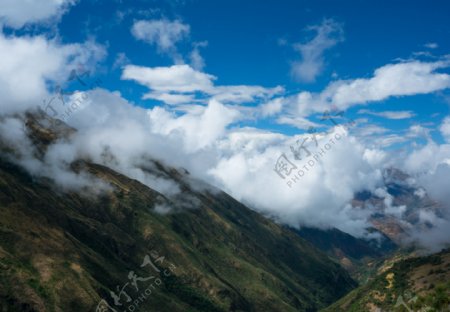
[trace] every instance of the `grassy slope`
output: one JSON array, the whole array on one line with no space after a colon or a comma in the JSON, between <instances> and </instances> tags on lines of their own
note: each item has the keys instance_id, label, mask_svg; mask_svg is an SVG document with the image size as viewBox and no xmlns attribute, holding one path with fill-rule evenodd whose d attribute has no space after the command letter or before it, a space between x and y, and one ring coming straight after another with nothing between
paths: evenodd
<instances>
[{"instance_id":1,"label":"grassy slope","mask_svg":"<svg viewBox=\"0 0 450 312\"><path fill-rule=\"evenodd\" d=\"M390 257L393 252L397 247L389 238L385 237L380 245L377 240L370 241L356 238L337 229L329 229L325 230L310 228L304 228L294 231L318 248L337 261L350 273L353 278L362 284L366 283L376 271L378 266L383 263L384 259Z\"/></svg>"},{"instance_id":2,"label":"grassy slope","mask_svg":"<svg viewBox=\"0 0 450 312\"><path fill-rule=\"evenodd\" d=\"M139 276L148 277L150 270L140 268L144 256L154 249L166 259L159 267L167 268L170 262L177 267L171 277L160 276L163 281L141 305L143 312L151 308L164 311L315 311L328 305L352 289L356 285L342 268L297 235L260 216L225 194L196 193L185 184L183 188L188 200L196 199L198 209L184 209L178 213L164 216L153 212L153 206L164 197L152 189L102 166L82 163L91 173L114 185L114 191L99 197L69 193L62 193L54 189L49 181L34 179L17 167L1 159L0 164L0 311L94 311L101 297L111 302L108 291L128 282L128 271L135 271ZM167 171L175 179L181 179L179 173ZM131 287L127 292L135 299L137 295ZM181 203L171 203L176 208Z\"/></svg>"},{"instance_id":3,"label":"grassy slope","mask_svg":"<svg viewBox=\"0 0 450 312\"><path fill-rule=\"evenodd\" d=\"M340 300L323 311L325 312L346 311L408 311L403 307L395 307L395 306L400 295L413 311L450 311L450 249L434 255L423 257L417 257L401 260L391 266L384 268L378 276L368 283L356 289ZM410 300L416 297L415 301Z\"/></svg>"}]
</instances>

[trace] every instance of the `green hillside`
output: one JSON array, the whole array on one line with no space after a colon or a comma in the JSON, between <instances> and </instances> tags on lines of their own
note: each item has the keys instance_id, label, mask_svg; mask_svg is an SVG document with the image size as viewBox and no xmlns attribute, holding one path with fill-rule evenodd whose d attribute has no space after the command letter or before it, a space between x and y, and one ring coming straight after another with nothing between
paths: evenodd
<instances>
[{"instance_id":1,"label":"green hillside","mask_svg":"<svg viewBox=\"0 0 450 312\"><path fill-rule=\"evenodd\" d=\"M186 181L188 174L155 163L155 173L177 182L183 191L177 198L168 198L140 183L103 166L82 161L72 164L73 171L85 170L113 186L111 191L96 196L90 188L77 193L63 192L49 180L33 177L3 157L0 161L0 311L95 311L102 298L116 311L316 311L331 304L356 286L346 271L320 251L294 233L255 213L223 192L193 190ZM44 148L46 143L42 138L52 134L36 128L33 132L37 144ZM161 205L173 208L174 212L165 215L155 212L155 207ZM123 287L123 292L116 303L111 295L111 290L118 296ZM3 146L2 154L10 152ZM97 311L114 311L106 308Z\"/></svg>"},{"instance_id":2,"label":"green hillside","mask_svg":"<svg viewBox=\"0 0 450 312\"><path fill-rule=\"evenodd\" d=\"M392 265L388 265L380 270L382 271L371 281L365 285L354 290L336 303L324 310L324 312L351 311L357 312L362 311L426 311L435 312L450 311L450 250L446 250L437 254L421 257L416 257L400 260Z\"/></svg>"}]
</instances>

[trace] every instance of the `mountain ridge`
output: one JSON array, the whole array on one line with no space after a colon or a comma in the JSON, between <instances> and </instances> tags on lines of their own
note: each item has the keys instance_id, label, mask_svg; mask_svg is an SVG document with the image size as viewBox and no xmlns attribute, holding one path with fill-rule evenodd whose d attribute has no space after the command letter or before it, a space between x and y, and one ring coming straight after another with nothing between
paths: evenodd
<instances>
[{"instance_id":1,"label":"mountain ridge","mask_svg":"<svg viewBox=\"0 0 450 312\"><path fill-rule=\"evenodd\" d=\"M261 216L222 192L199 192L189 188L189 183L182 182L189 173L182 170L170 169L159 163L152 169L181 181L182 194L177 198L170 198L105 166L82 161L70 164L73 171L86 172L108 183L112 189L101 192L84 188L80 193L62 190L47 178L33 176L3 157L0 161L0 263L2 271L0 278L0 307L9 311L94 311L103 299L111 308L117 308L111 294L118 286L133 282L129 278L132 271L141 278L149 273L141 268L143 259L154 251L165 258L166 263L157 263L161 272L170 268L170 262L176 269L167 277L159 275L160 284L145 301L138 305L144 309L154 307L177 311L315 311L328 305L356 286L347 272L320 251L294 233ZM35 128L31 133L43 149L53 133ZM174 213L162 214L154 211L158 203L175 207Z\"/></svg>"}]
</instances>

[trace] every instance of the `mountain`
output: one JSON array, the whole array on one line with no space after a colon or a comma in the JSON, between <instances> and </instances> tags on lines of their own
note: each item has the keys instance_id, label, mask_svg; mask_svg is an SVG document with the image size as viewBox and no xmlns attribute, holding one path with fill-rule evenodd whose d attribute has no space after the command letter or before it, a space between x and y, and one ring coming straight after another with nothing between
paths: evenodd
<instances>
[{"instance_id":1,"label":"mountain","mask_svg":"<svg viewBox=\"0 0 450 312\"><path fill-rule=\"evenodd\" d=\"M81 159L69 164L73 172L87 172L110 186L101 192L93 188L85 187L78 191L67 191L57 185L50 179L32 175L14 163L14 153L5 141L0 143L0 311L7 311L186 311L316 311L329 305L356 287L356 283L342 267L297 234L254 212L225 193L194 181L186 170L171 168L155 160L146 170L177 184L182 192L175 196L167 196L110 168ZM75 131L62 125L56 126L41 116L28 116L27 131L37 150L36 157L52 142Z\"/></svg>"},{"instance_id":2,"label":"mountain","mask_svg":"<svg viewBox=\"0 0 450 312\"><path fill-rule=\"evenodd\" d=\"M335 228L326 230L315 228L303 227L300 229L293 229L298 235L305 239L318 248L337 261L350 272L353 278L363 283L367 280L380 263L387 257L394 253L399 247L382 233L378 232L381 237L379 240L375 239L363 239L354 237ZM374 233L378 231L373 229Z\"/></svg>"},{"instance_id":3,"label":"mountain","mask_svg":"<svg viewBox=\"0 0 450 312\"><path fill-rule=\"evenodd\" d=\"M379 274L370 282L354 290L346 296L322 312L352 311L356 312L363 311L422 311L439 312L450 311L450 248L439 253L427 256L417 257L413 257L399 260L393 263L389 263L380 269Z\"/></svg>"},{"instance_id":4,"label":"mountain","mask_svg":"<svg viewBox=\"0 0 450 312\"><path fill-rule=\"evenodd\" d=\"M353 207L363 209L369 208L373 212L370 221L373 227L397 245L404 245L404 241L408 241L410 235L408 231L411 227L418 229L432 228L433 224L421 222L420 213L429 213L441 217L445 209L442 205L428 196L424 189L412 182L413 178L400 170L393 168L388 168L383 175L385 193L378 194L367 191L360 192L356 194L352 202Z\"/></svg>"}]
</instances>

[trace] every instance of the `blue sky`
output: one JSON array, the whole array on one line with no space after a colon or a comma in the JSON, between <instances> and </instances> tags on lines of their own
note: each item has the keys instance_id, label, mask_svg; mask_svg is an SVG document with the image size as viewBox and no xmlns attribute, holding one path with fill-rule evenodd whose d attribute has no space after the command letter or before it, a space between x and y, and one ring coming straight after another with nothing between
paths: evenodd
<instances>
[{"instance_id":1,"label":"blue sky","mask_svg":"<svg viewBox=\"0 0 450 312\"><path fill-rule=\"evenodd\" d=\"M214 76L214 86L245 85L269 88L282 87L283 91L272 96L240 102L242 106L255 107L275 98L294 96L303 92L321 93L332 82L371 78L376 69L391 64L412 61L431 63L448 58L450 27L448 23L450 4L446 1L435 1L431 4L426 1L251 1L155 0L121 1L91 0L67 0L65 10L49 22L28 23L23 27L16 27L5 22L3 33L19 35L42 34L63 44L91 41L103 47L106 55L95 63L95 75L103 81L102 87L112 91L119 90L123 96L137 105L146 108L167 104L162 101L143 97L149 90L148 85L135 79L123 79L124 67L131 64L147 68L168 67L177 64L188 64L196 70ZM448 91L444 86L415 94L391 94L379 99L353 104L345 108L347 116L362 120L361 124L377 125L400 135L413 125L421 125L429 130L434 140L443 143L438 127L448 112ZM166 25L177 23L189 29L176 35L168 49L161 49L156 39L137 38L131 29L139 21L165 21ZM291 135L304 132L307 126L280 121L276 114L261 118L257 117L239 121L241 126L250 126ZM410 117L392 119L372 112L386 112L410 112ZM325 108L302 116L318 126L318 117ZM195 69L190 58L194 50L203 65ZM448 65L434 71L448 73ZM295 117L296 109L290 109L290 117ZM206 95L196 91L196 98ZM371 114L363 113L361 109L369 110Z\"/></svg>"},{"instance_id":2,"label":"blue sky","mask_svg":"<svg viewBox=\"0 0 450 312\"><path fill-rule=\"evenodd\" d=\"M260 85L266 87L284 86L287 94L308 90L320 92L332 81L338 79L352 79L370 77L376 68L399 60L412 58L430 60L441 57L450 51L448 38L450 34L449 18L450 3L443 1L430 2L426 1L207 1L198 0L185 1L93 1L85 0L74 5L62 18L58 30L63 43L78 42L91 39L107 47L107 58L100 64L98 76L104 80L106 89L119 90L128 98L144 108L162 104L157 101L140 99L146 88L131 81L121 81L121 67L113 67L118 54L123 53L132 64L150 67L173 65L173 59L166 54L157 52L157 46L136 40L130 32L135 21L163 19L180 22L190 26L190 34L176 44L178 52L186 58L197 42L208 42L198 50L205 63L203 71L217 77L216 85ZM387 128L397 130L404 129L415 123L440 122L448 112L447 92L442 91L429 94L386 99L370 105L370 109L376 111L414 111L416 116L408 119L392 120L371 115L370 120ZM316 31L307 27L319 25L326 19L332 20L341 27L340 39L331 47L323 51L323 67L313 81L302 81L294 78L291 73L291 62L301 61L301 57L292 45L299 43L307 43L315 37ZM248 122L248 124L292 134L301 131L292 126L280 125L269 119ZM362 117L355 114L362 107L351 107L346 113L354 118ZM442 140L438 132L433 132L434 140ZM430 55L416 56L421 51ZM441 114L433 118L429 117L436 113ZM254 106L258 103L246 103Z\"/></svg>"}]
</instances>

